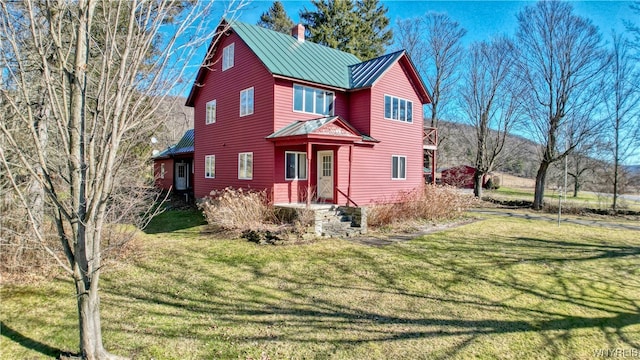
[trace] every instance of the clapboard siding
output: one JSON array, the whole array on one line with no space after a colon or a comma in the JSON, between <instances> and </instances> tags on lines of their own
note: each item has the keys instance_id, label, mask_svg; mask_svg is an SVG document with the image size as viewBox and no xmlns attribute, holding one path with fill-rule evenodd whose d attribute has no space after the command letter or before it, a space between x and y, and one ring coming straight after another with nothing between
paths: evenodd
<instances>
[{"instance_id":1,"label":"clapboard siding","mask_svg":"<svg viewBox=\"0 0 640 360\"><path fill-rule=\"evenodd\" d=\"M270 189L273 184L273 145L264 138L273 132L273 115L274 104L273 99L274 79L245 44L234 32L227 36L223 36L214 59L215 64L205 77L202 86L195 100L194 122L195 140L195 197L207 196L213 190L219 190L229 186L259 189ZM253 180L238 180L238 154L243 152L253 152ZM240 117L240 91L254 87L254 114ZM235 59L233 68L222 71L220 58L223 48L234 42ZM216 155L216 170L215 179L204 178L204 162L207 155ZM215 124L205 124L206 114L206 103L215 99L217 104L217 115Z\"/></svg>"},{"instance_id":2,"label":"clapboard siding","mask_svg":"<svg viewBox=\"0 0 640 360\"><path fill-rule=\"evenodd\" d=\"M164 190L168 190L172 188L173 182L173 159L159 159L154 161L154 175L156 187ZM161 177L161 168L164 164L164 175L165 176Z\"/></svg>"},{"instance_id":3,"label":"clapboard siding","mask_svg":"<svg viewBox=\"0 0 640 360\"><path fill-rule=\"evenodd\" d=\"M371 89L371 113L370 117L371 129L370 135L381 142L372 148L358 147L354 148L354 161L352 181L352 196L359 204L377 202L392 201L400 191L408 191L423 186L422 127L423 126L422 105L403 68L404 63L400 61L391 67ZM384 94L391 95L413 101L413 123L407 123L384 118ZM392 155L401 155L407 158L407 169L406 180L392 180Z\"/></svg>"}]
</instances>

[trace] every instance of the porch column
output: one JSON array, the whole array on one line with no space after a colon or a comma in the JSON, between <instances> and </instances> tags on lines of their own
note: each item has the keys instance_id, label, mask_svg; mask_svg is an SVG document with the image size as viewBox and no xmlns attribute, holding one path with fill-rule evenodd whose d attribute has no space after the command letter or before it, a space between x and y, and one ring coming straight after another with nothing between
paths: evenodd
<instances>
[{"instance_id":1,"label":"porch column","mask_svg":"<svg viewBox=\"0 0 640 360\"><path fill-rule=\"evenodd\" d=\"M349 204L350 199L351 201L351 184L352 172L353 152L353 146L351 143L349 146L349 159L348 178L347 197L348 197L347 202L347 207Z\"/></svg>"},{"instance_id":2,"label":"porch column","mask_svg":"<svg viewBox=\"0 0 640 360\"><path fill-rule=\"evenodd\" d=\"M436 185L436 175L437 157L437 150L432 150L432 172L431 170L432 178L432 185Z\"/></svg>"},{"instance_id":3,"label":"porch column","mask_svg":"<svg viewBox=\"0 0 640 360\"><path fill-rule=\"evenodd\" d=\"M306 208L309 209L311 204L311 165L313 156L312 155L312 145L309 141L306 145L307 169L307 191Z\"/></svg>"}]
</instances>

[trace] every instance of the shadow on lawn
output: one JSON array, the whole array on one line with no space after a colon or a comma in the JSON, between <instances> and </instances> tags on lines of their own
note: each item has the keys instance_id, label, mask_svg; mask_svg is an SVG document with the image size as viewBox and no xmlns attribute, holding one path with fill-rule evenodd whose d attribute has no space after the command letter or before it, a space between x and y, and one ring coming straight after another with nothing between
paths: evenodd
<instances>
[{"instance_id":1,"label":"shadow on lawn","mask_svg":"<svg viewBox=\"0 0 640 360\"><path fill-rule=\"evenodd\" d=\"M170 233L183 231L195 227L207 224L202 214L202 212L196 209L191 209L189 210L167 210L153 218L151 221L143 231L147 234Z\"/></svg>"},{"instance_id":2,"label":"shadow on lawn","mask_svg":"<svg viewBox=\"0 0 640 360\"><path fill-rule=\"evenodd\" d=\"M259 262L230 263L214 256L206 265L176 255L170 273L160 265L141 265L144 271L185 286L190 292L147 284L124 284L110 291L115 295L166 307L151 316L164 316L183 310L188 324L176 325L171 335L164 329L145 332L157 336L194 337L206 341L210 336L211 321L201 319L205 315L226 326L258 326L271 331L255 331L249 327L235 335L227 335L226 340L236 342L267 342L328 343L334 346L349 346L371 342L392 342L407 339L453 337L449 349L433 349L441 353L424 354L432 358L452 357L483 335L538 332L546 343L544 349L553 357L566 356L564 343L575 329L599 329L613 348L618 340L637 349L640 345L637 338L630 338L624 328L640 323L640 309L635 300L616 288L634 280L596 270L591 273L569 270L554 263L635 257L640 251L637 247L564 242L530 238L510 239L497 239L496 249L505 248L504 253L494 253L473 242L444 244L425 240L405 246L393 246L377 249L353 247L329 257L314 258L304 271L283 271L282 267L270 268ZM363 299L393 299L403 311L391 308L380 309L376 304L332 298L327 293L358 294ZM524 263L533 264L550 284L533 284L513 267ZM417 291L404 286L400 280L409 275L433 286L437 291ZM466 307L477 317L462 318L458 315L434 311L440 308L448 309ZM504 297L488 296L479 290L483 285L512 295ZM411 311L403 306L411 302L428 305L430 311ZM227 267L240 268L244 277L213 270ZM406 262L401 269L388 265L389 255ZM525 296L536 305L515 300ZM500 269L499 276L489 272L490 267ZM322 277L330 270L335 278ZM561 309L543 304L563 305ZM357 259L357 267L348 261ZM190 277L193 272L204 276ZM480 288L467 285L480 283Z\"/></svg>"},{"instance_id":3,"label":"shadow on lawn","mask_svg":"<svg viewBox=\"0 0 640 360\"><path fill-rule=\"evenodd\" d=\"M10 340L15 342L26 348L36 351L46 356L53 357L57 357L64 353L61 349L55 348L43 343L25 336L19 332L6 325L4 321L0 321L0 335L4 336Z\"/></svg>"}]
</instances>

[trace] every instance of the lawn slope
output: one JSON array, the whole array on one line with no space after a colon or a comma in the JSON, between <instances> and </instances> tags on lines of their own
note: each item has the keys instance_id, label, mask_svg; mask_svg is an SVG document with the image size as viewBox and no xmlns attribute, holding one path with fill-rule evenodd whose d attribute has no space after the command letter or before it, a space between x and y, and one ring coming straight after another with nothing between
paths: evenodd
<instances>
[{"instance_id":1,"label":"lawn slope","mask_svg":"<svg viewBox=\"0 0 640 360\"><path fill-rule=\"evenodd\" d=\"M114 353L141 359L327 359L577 359L594 358L602 349L640 349L640 236L638 232L539 222L524 219L489 217L479 222L390 246L372 247L338 239L297 246L261 246L240 240L217 239L199 234L202 228L156 229L137 238L142 253L136 261L106 271L102 279L102 300L105 346ZM2 287L0 358L52 358L57 352L75 350L77 341L72 283L59 279L48 283Z\"/></svg>"}]
</instances>

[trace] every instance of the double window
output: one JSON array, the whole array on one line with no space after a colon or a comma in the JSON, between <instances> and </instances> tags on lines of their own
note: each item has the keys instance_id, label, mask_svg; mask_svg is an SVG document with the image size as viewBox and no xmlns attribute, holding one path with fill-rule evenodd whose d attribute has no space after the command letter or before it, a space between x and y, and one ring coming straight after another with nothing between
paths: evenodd
<instances>
[{"instance_id":1,"label":"double window","mask_svg":"<svg viewBox=\"0 0 640 360\"><path fill-rule=\"evenodd\" d=\"M253 155L252 151L247 153L239 153L238 158L238 179L248 180L252 180L253 166Z\"/></svg>"},{"instance_id":2,"label":"double window","mask_svg":"<svg viewBox=\"0 0 640 360\"><path fill-rule=\"evenodd\" d=\"M215 178L215 155L209 155L205 156L205 167L204 165L205 171L205 178Z\"/></svg>"},{"instance_id":3,"label":"double window","mask_svg":"<svg viewBox=\"0 0 640 360\"><path fill-rule=\"evenodd\" d=\"M388 95L385 95L384 100L385 107L384 110L384 117L387 119L397 120L410 123L412 122L412 116L413 110L412 101L407 100Z\"/></svg>"},{"instance_id":4,"label":"double window","mask_svg":"<svg viewBox=\"0 0 640 360\"><path fill-rule=\"evenodd\" d=\"M206 103L206 124L211 124L216 122L216 108L217 108L216 104L216 100L213 100Z\"/></svg>"},{"instance_id":5,"label":"double window","mask_svg":"<svg viewBox=\"0 0 640 360\"><path fill-rule=\"evenodd\" d=\"M285 173L286 180L307 180L307 160L306 153L302 152L285 152Z\"/></svg>"},{"instance_id":6,"label":"double window","mask_svg":"<svg viewBox=\"0 0 640 360\"><path fill-rule=\"evenodd\" d=\"M234 43L231 44L223 48L222 65L222 71L224 71L234 66Z\"/></svg>"},{"instance_id":7,"label":"double window","mask_svg":"<svg viewBox=\"0 0 640 360\"><path fill-rule=\"evenodd\" d=\"M251 87L240 92L240 116L244 116L253 114L254 110L254 89L255 88Z\"/></svg>"},{"instance_id":8,"label":"double window","mask_svg":"<svg viewBox=\"0 0 640 360\"><path fill-rule=\"evenodd\" d=\"M395 180L405 180L406 178L406 156L397 155L393 155L392 158L392 179Z\"/></svg>"},{"instance_id":9,"label":"double window","mask_svg":"<svg viewBox=\"0 0 640 360\"><path fill-rule=\"evenodd\" d=\"M294 111L324 115L333 115L334 111L334 99L335 97L333 92L310 87L299 85L294 85Z\"/></svg>"}]
</instances>

